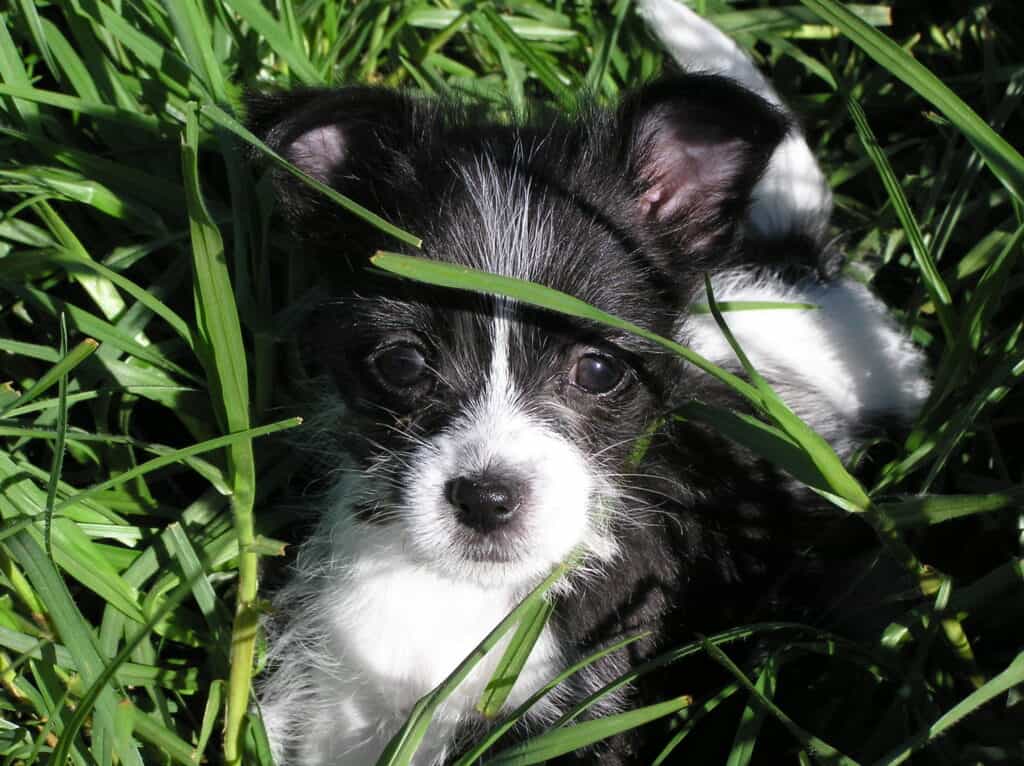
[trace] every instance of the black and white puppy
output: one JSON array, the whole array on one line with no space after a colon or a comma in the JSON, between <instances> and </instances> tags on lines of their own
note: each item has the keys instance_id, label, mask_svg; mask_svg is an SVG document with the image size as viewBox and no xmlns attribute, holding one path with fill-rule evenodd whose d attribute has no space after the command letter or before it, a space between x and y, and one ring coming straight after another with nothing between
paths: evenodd
<instances>
[{"instance_id":1,"label":"black and white puppy","mask_svg":"<svg viewBox=\"0 0 1024 766\"><path fill-rule=\"evenodd\" d=\"M553 593L556 608L509 700L514 706L577 659L640 629L652 637L606 658L570 680L531 710L524 727L539 727L629 666L700 632L752 619L764 605L783 613L808 540L801 530L825 512L818 497L705 427L666 419L639 462L632 458L636 438L680 405L692 400L736 407L735 398L707 375L632 335L503 300L424 287L378 276L365 268L370 254L395 242L283 174L276 181L279 201L304 248L333 276L332 297L318 314L311 346L334 386L319 418L329 435L337 484L276 603L269 673L261 692L262 710L279 765L310 766L372 764L418 700L445 677L532 587L576 550L583 562ZM642 2L678 60L729 73L684 75L641 88L612 109L591 108L573 116L537 113L517 122L493 120L472 107L369 87L298 91L254 97L249 109L252 128L299 168L422 238L424 256L538 282L689 346L720 365L738 366L711 318L689 310L704 299L704 274L710 274L718 299L811 302L817 309L730 312L726 318L747 354L793 409L847 456L880 417L911 417L928 393L921 358L866 288L820 275L831 196L800 132L749 60L719 32L676 3ZM487 726L474 708L501 655L499 646L444 705L415 761L422 766L448 761ZM638 685L619 692L597 714L644 703L654 690ZM602 751L601 763L631 763L640 742L624 739ZM720 46L705 54L685 40Z\"/></svg>"}]
</instances>

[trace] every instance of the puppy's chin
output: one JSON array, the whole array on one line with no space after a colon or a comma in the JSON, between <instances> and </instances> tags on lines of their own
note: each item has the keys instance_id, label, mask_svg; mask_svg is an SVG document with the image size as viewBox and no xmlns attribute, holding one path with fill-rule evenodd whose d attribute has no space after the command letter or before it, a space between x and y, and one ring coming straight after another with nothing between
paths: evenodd
<instances>
[{"instance_id":1,"label":"puppy's chin","mask_svg":"<svg viewBox=\"0 0 1024 766\"><path fill-rule=\"evenodd\" d=\"M448 578L496 589L512 589L529 588L545 576L557 565L568 557L581 540L575 537L558 541L539 539L529 531L519 528L480 533L456 523L435 523L430 530L418 529L406 529L407 549L414 561Z\"/></svg>"}]
</instances>

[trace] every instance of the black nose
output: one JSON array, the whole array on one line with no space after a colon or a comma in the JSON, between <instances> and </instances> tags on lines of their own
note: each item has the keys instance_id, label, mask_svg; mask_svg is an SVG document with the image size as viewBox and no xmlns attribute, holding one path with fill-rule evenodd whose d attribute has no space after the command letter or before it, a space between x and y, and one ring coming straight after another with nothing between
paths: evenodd
<instances>
[{"instance_id":1,"label":"black nose","mask_svg":"<svg viewBox=\"0 0 1024 766\"><path fill-rule=\"evenodd\" d=\"M513 482L485 476L477 478L459 477L448 482L446 486L447 498L456 510L456 515L460 522L481 532L488 532L507 522L516 511L520 503L520 493Z\"/></svg>"}]
</instances>

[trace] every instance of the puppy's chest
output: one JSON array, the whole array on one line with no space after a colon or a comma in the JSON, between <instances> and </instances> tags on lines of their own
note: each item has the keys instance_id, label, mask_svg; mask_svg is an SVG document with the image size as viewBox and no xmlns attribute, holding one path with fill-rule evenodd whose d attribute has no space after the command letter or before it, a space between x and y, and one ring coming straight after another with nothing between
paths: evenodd
<instances>
[{"instance_id":1,"label":"puppy's chest","mask_svg":"<svg viewBox=\"0 0 1024 766\"><path fill-rule=\"evenodd\" d=\"M417 700L441 683L515 605L514 595L442 578L420 568L392 561L362 560L338 584L331 613L331 653L337 658L342 672L335 675L356 709L368 717L405 716ZM474 710L507 644L507 637L482 660L442 709L441 717L454 723L476 715ZM545 629L510 697L510 704L518 704L559 670L560 654L555 637Z\"/></svg>"}]
</instances>

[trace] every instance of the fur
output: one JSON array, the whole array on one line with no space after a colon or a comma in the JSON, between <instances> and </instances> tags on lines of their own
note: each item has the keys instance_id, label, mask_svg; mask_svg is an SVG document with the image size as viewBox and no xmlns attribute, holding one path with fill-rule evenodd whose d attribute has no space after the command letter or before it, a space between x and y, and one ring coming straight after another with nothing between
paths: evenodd
<instances>
[{"instance_id":1,"label":"fur","mask_svg":"<svg viewBox=\"0 0 1024 766\"><path fill-rule=\"evenodd\" d=\"M634 664L694 635L762 616L782 617L814 613L813 599L799 583L818 574L805 552L832 515L821 499L754 456L695 423L671 421L655 433L640 462L630 459L637 436L687 400L738 408L736 397L690 365L632 335L494 298L429 288L384 277L366 268L369 254L397 246L378 231L329 204L290 176L275 175L279 203L305 253L321 262L333 289L305 332L305 346L328 382L318 443L334 486L275 603L269 670L259 696L277 762L289 766L373 764L418 699L438 684L539 580L575 551L583 561L552 594L555 610L509 699L514 707L569 664L642 628L651 636L590 666L544 698L511 737L526 735ZM538 112L519 122L492 118L475 107L364 87L254 95L249 124L276 150L309 174L422 238L427 257L546 284L659 334L675 337L720 365L739 367L711 320L691 310L704 299L704 274L711 274L718 300L807 301L818 308L730 312L728 322L754 362L795 410L848 456L879 418L912 418L929 390L921 356L865 287L820 276L830 195L802 135L770 86L732 42L680 5L644 1L642 10L682 39L705 38L723 53L705 61L731 75L687 74L640 88L613 109L590 107L573 116ZM480 665L438 714L414 763L429 766L448 762L488 725L473 709L502 651L500 646ZM672 675L621 689L591 716L649 702L681 681ZM646 743L637 733L601 745L601 763L633 763Z\"/></svg>"}]
</instances>

